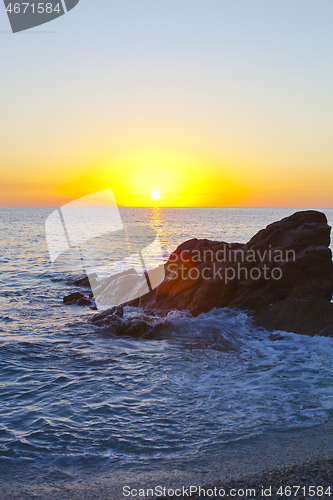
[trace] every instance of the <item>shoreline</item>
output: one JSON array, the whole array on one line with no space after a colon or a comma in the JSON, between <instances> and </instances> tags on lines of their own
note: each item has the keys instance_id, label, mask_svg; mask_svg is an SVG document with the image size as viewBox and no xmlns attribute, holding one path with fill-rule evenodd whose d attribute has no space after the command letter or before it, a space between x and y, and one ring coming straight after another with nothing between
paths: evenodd
<instances>
[{"instance_id":1,"label":"shoreline","mask_svg":"<svg viewBox=\"0 0 333 500\"><path fill-rule=\"evenodd\" d=\"M0 499L5 500L26 500L32 498L43 500L117 500L128 498L181 498L183 497L141 496L123 496L123 487L128 486L132 489L162 487L175 489L195 485L207 488L217 486L227 488L232 487L241 488L256 485L258 493L262 483L266 487L274 485L290 486L295 485L331 486L333 495L333 418L328 422L314 427L285 431L270 432L241 442L230 443L222 446L218 456L213 457L197 466L193 463L181 463L176 467L162 470L152 461L148 472L140 472L116 471L88 476L81 473L74 478L56 478L47 471L16 473L11 477L0 474ZM276 495L268 498L287 498L287 496ZM214 497L194 496L185 498L212 498ZM297 496L291 498L309 498L309 495ZM263 498L259 495L251 498Z\"/></svg>"}]
</instances>

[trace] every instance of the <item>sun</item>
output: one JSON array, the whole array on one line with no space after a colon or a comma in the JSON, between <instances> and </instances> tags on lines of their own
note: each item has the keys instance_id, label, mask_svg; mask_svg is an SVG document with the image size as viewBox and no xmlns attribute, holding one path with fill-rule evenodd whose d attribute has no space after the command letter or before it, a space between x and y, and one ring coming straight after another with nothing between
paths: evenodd
<instances>
[{"instance_id":1,"label":"sun","mask_svg":"<svg viewBox=\"0 0 333 500\"><path fill-rule=\"evenodd\" d=\"M160 191L155 189L155 191L154 189L151 193L152 198L156 200L160 198L161 194L160 195Z\"/></svg>"}]
</instances>

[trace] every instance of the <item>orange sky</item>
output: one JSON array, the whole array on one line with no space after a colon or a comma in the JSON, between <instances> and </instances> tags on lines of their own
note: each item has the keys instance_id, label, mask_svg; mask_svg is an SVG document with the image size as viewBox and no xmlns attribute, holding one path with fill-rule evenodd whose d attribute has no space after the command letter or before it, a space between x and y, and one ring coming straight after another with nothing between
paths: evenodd
<instances>
[{"instance_id":1,"label":"orange sky","mask_svg":"<svg viewBox=\"0 0 333 500\"><path fill-rule=\"evenodd\" d=\"M180 9L178 0L155 3L129 0L131 9L120 2L106 4L103 16L88 2L81 2L73 14L54 21L54 31L38 36L2 36L0 43L7 43L2 52L1 113L0 205L58 206L96 191L112 188L119 205L140 206L272 206L325 207L333 204L333 104L332 100L333 72L331 61L333 36L331 26L333 10L331 1L319 0L321 7L307 0L295 0L291 3L261 0L207 3L185 0ZM156 202L149 195L154 188L161 192L161 198Z\"/></svg>"},{"instance_id":2,"label":"orange sky","mask_svg":"<svg viewBox=\"0 0 333 500\"><path fill-rule=\"evenodd\" d=\"M276 158L267 169L264 158L260 159L252 165L245 159L229 156L228 161L223 162L199 153L195 154L186 153L178 149L133 147L132 151L118 153L111 158L86 161L82 160L62 167L62 159L49 161L45 158L46 168L36 165L30 165L9 170L5 175L6 179L0 186L1 205L24 206L59 206L75 199L97 191L112 188L118 204L124 206L295 206L332 206L333 178L333 168L322 168L319 176L315 162L305 158L295 166L291 161L282 161ZM150 192L157 188L161 193L160 199L154 202Z\"/></svg>"}]
</instances>

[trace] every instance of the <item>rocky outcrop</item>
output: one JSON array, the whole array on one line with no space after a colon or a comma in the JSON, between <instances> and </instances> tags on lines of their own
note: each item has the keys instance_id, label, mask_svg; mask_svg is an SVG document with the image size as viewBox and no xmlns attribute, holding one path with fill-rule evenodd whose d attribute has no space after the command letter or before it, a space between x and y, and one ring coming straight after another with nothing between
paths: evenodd
<instances>
[{"instance_id":1,"label":"rocky outcrop","mask_svg":"<svg viewBox=\"0 0 333 500\"><path fill-rule=\"evenodd\" d=\"M333 306L331 302L333 290L333 267L330 246L330 229L325 214L312 210L299 212L272 224L260 231L246 244L219 242L202 239L192 239L182 244L171 254L165 267L166 275L164 280L156 289L142 297L131 302L130 305L165 310L175 309L188 310L195 316L208 311L215 307L230 307L249 311L253 316L257 324L269 329L291 331L295 333L333 335Z\"/></svg>"}]
</instances>

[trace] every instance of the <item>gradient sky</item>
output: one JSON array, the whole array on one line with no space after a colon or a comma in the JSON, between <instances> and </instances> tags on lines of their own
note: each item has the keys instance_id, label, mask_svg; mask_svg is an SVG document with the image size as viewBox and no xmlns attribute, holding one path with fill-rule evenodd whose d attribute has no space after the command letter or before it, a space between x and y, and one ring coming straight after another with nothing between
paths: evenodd
<instances>
[{"instance_id":1,"label":"gradient sky","mask_svg":"<svg viewBox=\"0 0 333 500\"><path fill-rule=\"evenodd\" d=\"M53 22L23 33L12 35L4 7L0 4L0 53L1 65L0 88L1 114L0 205L60 205L98 190L112 188L120 205L152 205L151 191L158 188L162 194L159 204L179 206L333 206L333 4L331 0L82 0L74 10Z\"/></svg>"}]
</instances>

